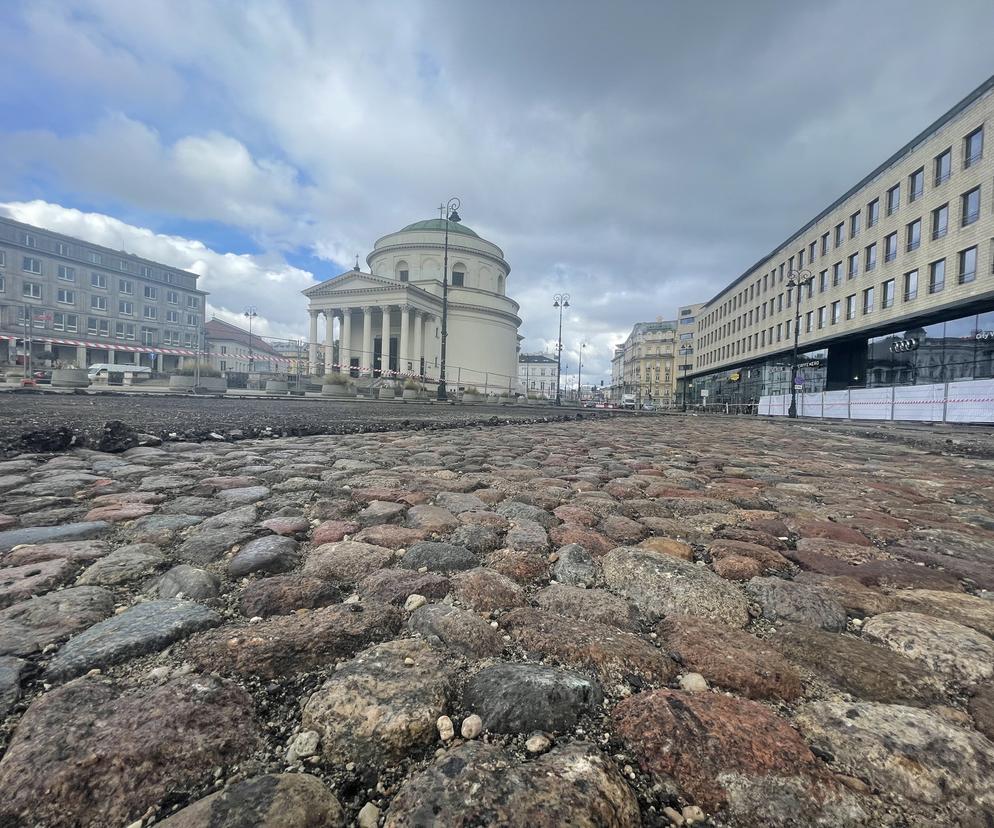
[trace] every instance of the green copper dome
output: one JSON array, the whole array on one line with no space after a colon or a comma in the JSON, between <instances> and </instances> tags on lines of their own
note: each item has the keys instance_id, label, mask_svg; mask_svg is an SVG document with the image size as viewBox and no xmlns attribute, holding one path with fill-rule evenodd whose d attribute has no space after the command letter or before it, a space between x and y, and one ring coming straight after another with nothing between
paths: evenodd
<instances>
[{"instance_id":1,"label":"green copper dome","mask_svg":"<svg viewBox=\"0 0 994 828\"><path fill-rule=\"evenodd\" d=\"M477 234L467 227L459 223L451 221L446 222L445 220L439 218L421 221L413 223L403 228L398 232L431 230L436 231L444 231L447 222L449 234L461 234L479 238Z\"/></svg>"}]
</instances>

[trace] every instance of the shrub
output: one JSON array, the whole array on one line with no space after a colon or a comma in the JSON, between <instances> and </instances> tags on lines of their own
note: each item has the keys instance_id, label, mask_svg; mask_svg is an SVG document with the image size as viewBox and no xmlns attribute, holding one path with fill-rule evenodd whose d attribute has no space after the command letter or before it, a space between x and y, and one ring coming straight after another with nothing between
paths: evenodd
<instances>
[{"instance_id":1,"label":"shrub","mask_svg":"<svg viewBox=\"0 0 994 828\"><path fill-rule=\"evenodd\" d=\"M222 375L220 371L205 363L201 363L199 367L199 376L206 378L220 378ZM198 373L196 366L187 366L174 372L177 376L196 376Z\"/></svg>"},{"instance_id":2,"label":"shrub","mask_svg":"<svg viewBox=\"0 0 994 828\"><path fill-rule=\"evenodd\" d=\"M468 386L464 388L464 394L473 395L479 395L480 393L478 389L474 386Z\"/></svg>"},{"instance_id":3,"label":"shrub","mask_svg":"<svg viewBox=\"0 0 994 828\"><path fill-rule=\"evenodd\" d=\"M409 378L405 381L403 386L405 390L420 390L421 386L418 382L411 378Z\"/></svg>"},{"instance_id":4,"label":"shrub","mask_svg":"<svg viewBox=\"0 0 994 828\"><path fill-rule=\"evenodd\" d=\"M323 384L330 384L345 385L349 384L350 379L347 375L340 372L333 372L327 373L323 376Z\"/></svg>"}]
</instances>

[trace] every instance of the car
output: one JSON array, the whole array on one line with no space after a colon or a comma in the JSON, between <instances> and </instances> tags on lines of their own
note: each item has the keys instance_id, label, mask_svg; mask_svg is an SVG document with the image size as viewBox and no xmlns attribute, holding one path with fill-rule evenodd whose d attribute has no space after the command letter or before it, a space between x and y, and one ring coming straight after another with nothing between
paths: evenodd
<instances>
[{"instance_id":1,"label":"car","mask_svg":"<svg viewBox=\"0 0 994 828\"><path fill-rule=\"evenodd\" d=\"M657 410L655 405L651 402L647 402L642 405L642 410L648 412L654 412Z\"/></svg>"},{"instance_id":2,"label":"car","mask_svg":"<svg viewBox=\"0 0 994 828\"><path fill-rule=\"evenodd\" d=\"M38 384L50 384L52 377L52 370L38 370L32 372L31 378Z\"/></svg>"}]
</instances>

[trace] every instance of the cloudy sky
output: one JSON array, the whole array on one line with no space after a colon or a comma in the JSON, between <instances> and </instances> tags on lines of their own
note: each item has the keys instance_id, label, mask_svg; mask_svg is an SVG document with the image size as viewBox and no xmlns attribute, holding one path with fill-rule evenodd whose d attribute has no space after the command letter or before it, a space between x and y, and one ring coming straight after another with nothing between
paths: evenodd
<instances>
[{"instance_id":1,"label":"cloudy sky","mask_svg":"<svg viewBox=\"0 0 994 828\"><path fill-rule=\"evenodd\" d=\"M437 216L438 202L457 194L465 223L502 247L513 269L507 290L521 305L526 350L548 350L556 334L551 294L565 290L573 296L564 331L564 358L574 372L580 342L587 342L584 377L609 379L611 347L638 321L673 317L678 304L706 300L994 72L990 42L994 13L991 0L894 0L589 2L583 0L343 3L337 0L3 0L0 4L0 208L17 218L199 272L215 314L235 320L249 304L259 307L267 334L304 336L307 318L301 289L350 267L357 252L364 258L376 238L415 220Z\"/></svg>"}]
</instances>

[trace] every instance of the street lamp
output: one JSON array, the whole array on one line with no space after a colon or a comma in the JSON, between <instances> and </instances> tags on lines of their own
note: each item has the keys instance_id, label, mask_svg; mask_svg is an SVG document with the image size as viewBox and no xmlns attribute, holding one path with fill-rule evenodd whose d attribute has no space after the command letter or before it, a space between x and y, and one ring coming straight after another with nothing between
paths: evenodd
<instances>
[{"instance_id":1,"label":"street lamp","mask_svg":"<svg viewBox=\"0 0 994 828\"><path fill-rule=\"evenodd\" d=\"M251 374L254 370L254 357L252 333L252 327L253 321L258 315L254 306L248 308L243 315L248 319L249 331L249 373Z\"/></svg>"},{"instance_id":2,"label":"street lamp","mask_svg":"<svg viewBox=\"0 0 994 828\"><path fill-rule=\"evenodd\" d=\"M580 356L578 364L577 385L577 399L578 405L582 405L581 392L581 381L582 363L583 353L586 343L581 343L580 348Z\"/></svg>"},{"instance_id":3,"label":"street lamp","mask_svg":"<svg viewBox=\"0 0 994 828\"><path fill-rule=\"evenodd\" d=\"M797 403L796 399L797 385L797 357L800 321L801 292L803 287L811 284L814 278L813 273L807 269L802 270L792 270L786 283L787 288L797 288L795 311L795 319L791 369L791 400L788 412L790 418L797 418Z\"/></svg>"},{"instance_id":4,"label":"street lamp","mask_svg":"<svg viewBox=\"0 0 994 828\"><path fill-rule=\"evenodd\" d=\"M569 293L554 294L554 308L559 308L559 329L557 351L556 398L556 405L561 407L561 385L560 378L562 342L562 317L563 309L569 307Z\"/></svg>"},{"instance_id":5,"label":"street lamp","mask_svg":"<svg viewBox=\"0 0 994 828\"><path fill-rule=\"evenodd\" d=\"M682 405L681 407L683 412L687 412L687 371L688 365L686 361L686 357L693 353L693 348L689 346L682 346L679 351L680 355L684 358L681 364L681 369L683 373L682 397Z\"/></svg>"},{"instance_id":6,"label":"street lamp","mask_svg":"<svg viewBox=\"0 0 994 828\"><path fill-rule=\"evenodd\" d=\"M447 305L448 277L447 255L448 251L449 222L457 222L462 221L457 211L461 204L460 198L451 197L446 204L440 206L440 216L444 222L443 290L442 305L441 336L440 362L439 381L437 391L437 401L447 401L446 378Z\"/></svg>"}]
</instances>

